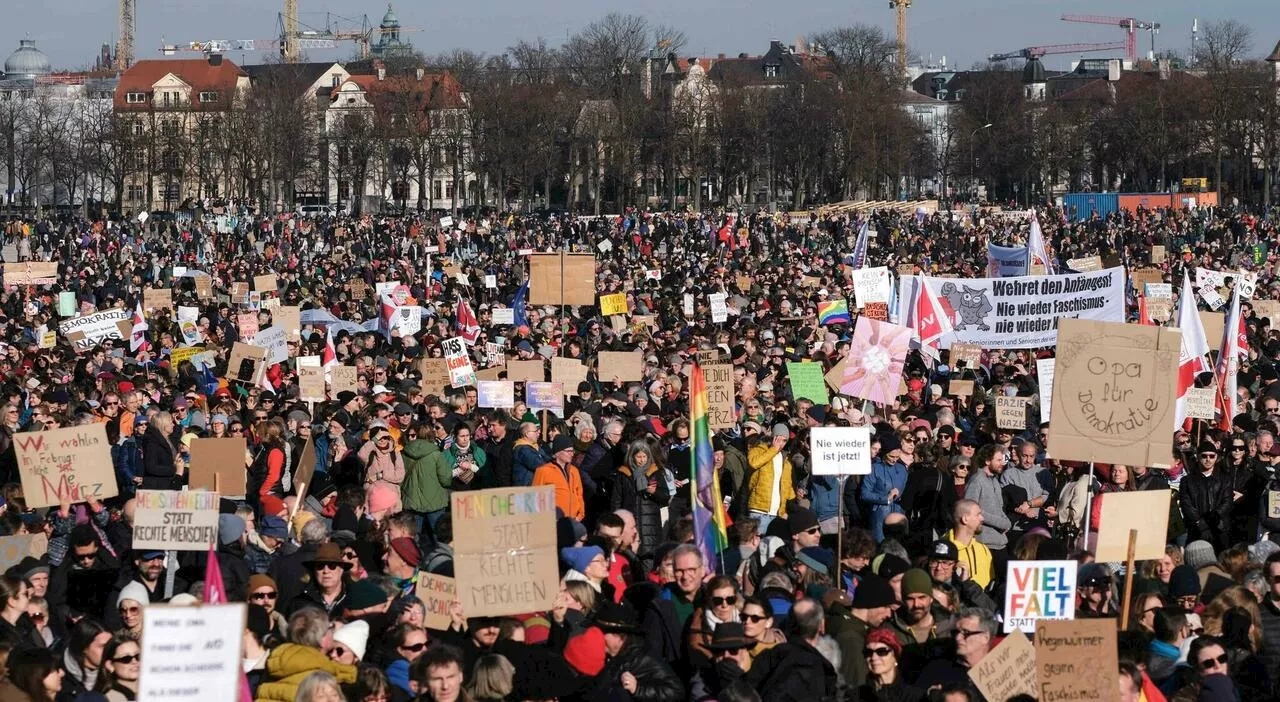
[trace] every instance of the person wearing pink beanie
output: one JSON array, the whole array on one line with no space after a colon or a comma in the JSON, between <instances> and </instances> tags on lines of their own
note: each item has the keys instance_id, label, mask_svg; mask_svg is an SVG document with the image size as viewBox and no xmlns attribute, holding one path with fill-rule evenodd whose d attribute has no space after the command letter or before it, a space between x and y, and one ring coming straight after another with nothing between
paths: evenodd
<instances>
[{"instance_id":1,"label":"person wearing pink beanie","mask_svg":"<svg viewBox=\"0 0 1280 702\"><path fill-rule=\"evenodd\" d=\"M366 495L366 512L370 518L379 523L387 516L401 511L401 505L399 492L396 486L390 483L380 481L372 484L368 487Z\"/></svg>"}]
</instances>

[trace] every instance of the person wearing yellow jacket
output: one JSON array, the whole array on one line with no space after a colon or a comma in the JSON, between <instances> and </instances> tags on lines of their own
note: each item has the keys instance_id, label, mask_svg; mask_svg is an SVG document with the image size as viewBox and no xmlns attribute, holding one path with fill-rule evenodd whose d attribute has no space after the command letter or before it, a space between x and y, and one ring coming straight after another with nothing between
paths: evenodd
<instances>
[{"instance_id":1,"label":"person wearing yellow jacket","mask_svg":"<svg viewBox=\"0 0 1280 702\"><path fill-rule=\"evenodd\" d=\"M258 688L256 694L256 702L294 702L299 687L304 679L313 672L322 671L332 674L340 684L350 684L356 682L357 666L337 663L326 656L321 649L311 646L285 642L272 650L266 662L267 682L263 682Z\"/></svg>"},{"instance_id":2,"label":"person wearing yellow jacket","mask_svg":"<svg viewBox=\"0 0 1280 702\"><path fill-rule=\"evenodd\" d=\"M759 533L764 534L770 522L777 518L785 518L787 502L796 497L792 476L792 463L783 451L790 437L790 431L784 423L773 426L771 440L767 443L759 443L749 448L748 455L750 474L747 480L747 507L750 516L760 519Z\"/></svg>"}]
</instances>

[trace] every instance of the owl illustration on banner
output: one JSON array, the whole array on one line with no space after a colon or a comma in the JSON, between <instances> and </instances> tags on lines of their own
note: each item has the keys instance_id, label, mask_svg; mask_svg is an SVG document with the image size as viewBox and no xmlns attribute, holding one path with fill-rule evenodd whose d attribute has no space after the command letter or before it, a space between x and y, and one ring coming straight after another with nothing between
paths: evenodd
<instances>
[{"instance_id":1,"label":"owl illustration on banner","mask_svg":"<svg viewBox=\"0 0 1280 702\"><path fill-rule=\"evenodd\" d=\"M840 393L864 399L880 404L891 404L897 395L912 337L912 331L909 327L873 320L865 317L858 318L848 356L842 363L843 371L837 380Z\"/></svg>"}]
</instances>

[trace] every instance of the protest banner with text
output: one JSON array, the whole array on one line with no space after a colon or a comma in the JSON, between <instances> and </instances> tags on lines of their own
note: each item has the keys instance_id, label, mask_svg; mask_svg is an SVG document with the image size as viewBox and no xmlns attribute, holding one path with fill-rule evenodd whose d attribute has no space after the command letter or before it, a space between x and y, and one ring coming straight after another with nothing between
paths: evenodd
<instances>
[{"instance_id":1,"label":"protest banner with text","mask_svg":"<svg viewBox=\"0 0 1280 702\"><path fill-rule=\"evenodd\" d=\"M12 440L16 455L26 505L30 509L59 505L64 496L70 503L84 502L90 497L100 501L117 495L117 484L104 423L95 423L38 432L22 432L13 435Z\"/></svg>"},{"instance_id":2,"label":"protest banner with text","mask_svg":"<svg viewBox=\"0 0 1280 702\"><path fill-rule=\"evenodd\" d=\"M217 492L202 491L140 490L136 494L136 511L134 519L132 548L139 551L150 550L206 551L217 542L220 496Z\"/></svg>"},{"instance_id":3,"label":"protest banner with text","mask_svg":"<svg viewBox=\"0 0 1280 702\"><path fill-rule=\"evenodd\" d=\"M560 588L555 523L556 508L554 487L548 486L454 492L451 498L455 559L455 575L459 598L468 617L503 616L550 609Z\"/></svg>"}]
</instances>

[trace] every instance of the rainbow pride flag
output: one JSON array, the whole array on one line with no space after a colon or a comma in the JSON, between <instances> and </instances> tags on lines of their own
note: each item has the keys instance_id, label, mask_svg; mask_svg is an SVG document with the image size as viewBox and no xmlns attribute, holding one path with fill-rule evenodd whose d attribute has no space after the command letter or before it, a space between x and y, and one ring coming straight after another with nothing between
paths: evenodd
<instances>
[{"instance_id":1,"label":"rainbow pride flag","mask_svg":"<svg viewBox=\"0 0 1280 702\"><path fill-rule=\"evenodd\" d=\"M713 449L709 424L709 402L702 367L695 362L690 375L690 403L691 439L690 494L696 543L704 555L704 560L709 573L718 570L721 552L728 547L727 525L728 521L721 493L718 474L714 466Z\"/></svg>"},{"instance_id":2,"label":"rainbow pride flag","mask_svg":"<svg viewBox=\"0 0 1280 702\"><path fill-rule=\"evenodd\" d=\"M820 325L825 325L838 324L842 323L847 324L851 323L851 316L849 311L847 301L843 298L818 303L817 308L818 317Z\"/></svg>"}]
</instances>

